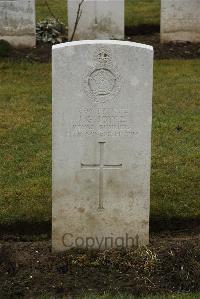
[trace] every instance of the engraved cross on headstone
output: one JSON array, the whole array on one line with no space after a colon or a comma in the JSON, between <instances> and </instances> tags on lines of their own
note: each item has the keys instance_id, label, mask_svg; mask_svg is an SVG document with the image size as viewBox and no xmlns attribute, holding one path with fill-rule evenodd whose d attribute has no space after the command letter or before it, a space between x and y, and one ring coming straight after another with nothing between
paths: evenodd
<instances>
[{"instance_id":1,"label":"engraved cross on headstone","mask_svg":"<svg viewBox=\"0 0 200 299\"><path fill-rule=\"evenodd\" d=\"M104 209L103 204L103 192L104 174L104 169L121 169L122 167L122 163L114 165L110 164L105 164L104 161L104 148L105 142L99 142L100 146L100 160L99 164L87 164L81 163L81 168L88 169L99 169L99 203L98 210L102 210Z\"/></svg>"}]
</instances>

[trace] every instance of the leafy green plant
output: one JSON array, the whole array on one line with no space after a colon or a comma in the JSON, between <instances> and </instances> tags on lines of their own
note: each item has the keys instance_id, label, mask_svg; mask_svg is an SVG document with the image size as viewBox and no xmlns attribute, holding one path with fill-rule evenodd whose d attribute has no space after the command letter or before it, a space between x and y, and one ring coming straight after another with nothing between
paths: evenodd
<instances>
[{"instance_id":1,"label":"leafy green plant","mask_svg":"<svg viewBox=\"0 0 200 299\"><path fill-rule=\"evenodd\" d=\"M66 29L65 24L54 18L48 18L46 19L41 21L37 23L36 29L37 39L39 41L45 43L55 44L60 43L66 40Z\"/></svg>"}]
</instances>

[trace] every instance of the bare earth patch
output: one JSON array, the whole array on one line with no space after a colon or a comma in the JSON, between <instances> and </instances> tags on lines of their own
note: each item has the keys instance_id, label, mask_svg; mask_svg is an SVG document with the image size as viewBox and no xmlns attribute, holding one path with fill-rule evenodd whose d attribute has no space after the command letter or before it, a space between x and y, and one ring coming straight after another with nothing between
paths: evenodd
<instances>
[{"instance_id":1,"label":"bare earth patch","mask_svg":"<svg viewBox=\"0 0 200 299\"><path fill-rule=\"evenodd\" d=\"M121 293L128 293L136 295L143 295L160 293L160 294L180 292L200 292L200 231L192 235L183 233L165 234L156 234L151 237L151 241L148 247L137 248L129 250L111 250L103 251L71 250L65 253L51 253L51 241L27 242L1 242L0 269L0 293L2 298L19 297L28 297L37 296L45 294L57 297L70 294L73 298L87 293L100 294L107 292L114 294Z\"/></svg>"},{"instance_id":2,"label":"bare earth patch","mask_svg":"<svg viewBox=\"0 0 200 299\"><path fill-rule=\"evenodd\" d=\"M194 44L188 42L184 43L176 43L160 44L160 36L158 32L154 33L151 25L149 25L149 33L146 25L144 30L140 28L139 29L127 28L126 31L126 40L134 42L142 43L151 45L154 47L155 57L157 59L193 59L200 58L200 43ZM36 48L32 49L13 49L8 56L16 60L26 59L28 61L43 62L47 62L51 61L51 50L52 46L49 44L38 44ZM140 29L141 32L147 32L147 34L136 32Z\"/></svg>"}]
</instances>

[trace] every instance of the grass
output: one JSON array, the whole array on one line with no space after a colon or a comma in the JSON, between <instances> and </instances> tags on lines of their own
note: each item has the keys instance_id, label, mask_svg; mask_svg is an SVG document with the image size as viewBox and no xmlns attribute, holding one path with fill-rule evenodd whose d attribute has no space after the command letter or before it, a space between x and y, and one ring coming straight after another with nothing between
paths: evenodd
<instances>
[{"instance_id":1,"label":"grass","mask_svg":"<svg viewBox=\"0 0 200 299\"><path fill-rule=\"evenodd\" d=\"M160 0L125 0L125 22L126 26L135 26L143 24L159 24L160 20ZM67 0L47 0L50 7L54 15L62 21L67 24ZM45 4L45 0L36 0L36 9L37 21L45 18L51 16L50 12Z\"/></svg>"},{"instance_id":2,"label":"grass","mask_svg":"<svg viewBox=\"0 0 200 299\"><path fill-rule=\"evenodd\" d=\"M178 294L176 295L170 295L166 296L162 295L153 296L141 297L137 297L129 295L125 296L127 295L112 296L110 295L96 296L87 296L83 299L140 299L138 298L143 299L198 299L200 298L200 294Z\"/></svg>"},{"instance_id":3,"label":"grass","mask_svg":"<svg viewBox=\"0 0 200 299\"><path fill-rule=\"evenodd\" d=\"M0 204L0 224L13 223L23 221L31 222L49 220L51 219L51 68L50 64L26 63L17 63L0 60L0 115L1 119L0 138L1 145L0 154L1 191ZM200 66L200 60L192 60L184 61L168 60L168 61L155 61L154 78L153 132L151 193L151 217L172 218L172 217L185 218L200 217L200 202L198 194L199 183L198 178L198 169L200 158L198 154L199 120L198 112L200 76L199 70Z\"/></svg>"},{"instance_id":4,"label":"grass","mask_svg":"<svg viewBox=\"0 0 200 299\"><path fill-rule=\"evenodd\" d=\"M200 217L199 181L199 170L200 163L199 146L200 144L198 139L199 133L199 93L200 75L199 70L200 60L186 61L167 61L157 61L155 65L154 91L153 130L152 170L152 176L151 195L152 199L151 206L153 215L169 218L170 217Z\"/></svg>"},{"instance_id":5,"label":"grass","mask_svg":"<svg viewBox=\"0 0 200 299\"><path fill-rule=\"evenodd\" d=\"M97 295L89 295L82 298L85 299L198 299L200 298L200 294L181 294L165 295L149 296L141 297L137 297L129 295L122 295L114 296L107 294L99 296ZM44 297L40 297L40 299L51 299L50 297L46 296ZM67 299L67 297L62 298L65 299L63 298Z\"/></svg>"},{"instance_id":6,"label":"grass","mask_svg":"<svg viewBox=\"0 0 200 299\"><path fill-rule=\"evenodd\" d=\"M62 21L62 22L67 23L67 1L65 0L47 0L48 3L54 15ZM48 8L45 3L45 0L36 0L36 17L38 21L48 17L51 17L51 15Z\"/></svg>"},{"instance_id":7,"label":"grass","mask_svg":"<svg viewBox=\"0 0 200 299\"><path fill-rule=\"evenodd\" d=\"M135 26L146 24L149 25L159 25L160 23L160 0L126 0L125 3L125 22L126 26L130 27Z\"/></svg>"},{"instance_id":8,"label":"grass","mask_svg":"<svg viewBox=\"0 0 200 299\"><path fill-rule=\"evenodd\" d=\"M127 295L112 296L110 295L96 296L87 296L83 299L140 299L138 298L143 299L198 299L200 298L200 294L179 294L177 295L170 295L166 296L162 295L153 296L141 297L137 297L129 295L125 296Z\"/></svg>"},{"instance_id":9,"label":"grass","mask_svg":"<svg viewBox=\"0 0 200 299\"><path fill-rule=\"evenodd\" d=\"M1 209L0 216L1 222L10 223L24 219L27 220L33 218L41 219L50 218L51 194L51 183L50 179L51 171L51 108L50 65L40 64L26 64L28 63L17 64L2 62L0 65L0 71L2 75L0 92L1 126L0 132L1 136L1 171L2 177L1 186L2 196L0 201L1 205Z\"/></svg>"}]
</instances>

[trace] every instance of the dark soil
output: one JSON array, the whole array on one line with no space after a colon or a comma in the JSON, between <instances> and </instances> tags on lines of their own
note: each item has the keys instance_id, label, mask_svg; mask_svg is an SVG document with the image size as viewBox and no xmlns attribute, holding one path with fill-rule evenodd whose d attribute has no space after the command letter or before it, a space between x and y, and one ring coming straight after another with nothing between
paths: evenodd
<instances>
[{"instance_id":1,"label":"dark soil","mask_svg":"<svg viewBox=\"0 0 200 299\"><path fill-rule=\"evenodd\" d=\"M51 221L31 222L25 222L20 222L9 224L0 224L0 240L7 241L22 241L22 242L42 240L47 240L51 238L51 233L52 225ZM200 233L200 218L156 218L150 217L150 234L164 234L166 237L169 233L171 235L179 233L184 233L188 235L191 235Z\"/></svg>"},{"instance_id":2,"label":"dark soil","mask_svg":"<svg viewBox=\"0 0 200 299\"><path fill-rule=\"evenodd\" d=\"M17 61L26 60L30 62L37 62L44 63L49 62L51 61L51 57L52 45L47 43L43 43L39 44L36 44L38 45L34 48L16 48L18 49L12 48L12 49L7 55L3 56L9 58L10 60Z\"/></svg>"},{"instance_id":3,"label":"dark soil","mask_svg":"<svg viewBox=\"0 0 200 299\"><path fill-rule=\"evenodd\" d=\"M74 298L78 296L82 297L86 293L101 294L105 292L109 292L113 294L122 293L128 293L136 295L143 295L160 293L191 292L200 292L200 234L198 233L191 236L181 233L177 233L172 236L163 234L152 235L149 247L137 248L129 250L113 250L99 251L73 250L63 253L51 253L51 245L50 241L29 242L1 242L0 253L0 298L19 298L23 297L30 298L46 294L58 298L68 294Z\"/></svg>"},{"instance_id":4,"label":"dark soil","mask_svg":"<svg viewBox=\"0 0 200 299\"><path fill-rule=\"evenodd\" d=\"M152 45L154 49L154 55L155 59L193 59L200 58L200 43L194 44L189 42L183 43L175 43L161 44L160 41L160 37L159 33L154 33L156 34L148 35L138 35L132 36L128 38L130 41L142 43Z\"/></svg>"},{"instance_id":5,"label":"dark soil","mask_svg":"<svg viewBox=\"0 0 200 299\"><path fill-rule=\"evenodd\" d=\"M190 42L184 43L178 43L160 44L160 36L158 32L153 32L157 30L157 27L150 27L146 26L144 29L140 28L140 33L139 35L137 29L129 28L125 29L127 34L126 40L153 45L155 54L155 59L191 59L200 58L200 43L196 44L188 43ZM17 60L25 59L31 62L51 62L51 50L52 46L49 44L38 44L36 48L32 49L12 49L7 55L10 59ZM145 34L141 33L141 32L145 32Z\"/></svg>"}]
</instances>

